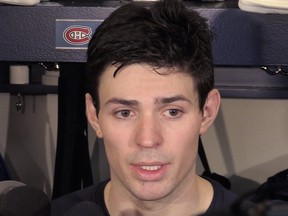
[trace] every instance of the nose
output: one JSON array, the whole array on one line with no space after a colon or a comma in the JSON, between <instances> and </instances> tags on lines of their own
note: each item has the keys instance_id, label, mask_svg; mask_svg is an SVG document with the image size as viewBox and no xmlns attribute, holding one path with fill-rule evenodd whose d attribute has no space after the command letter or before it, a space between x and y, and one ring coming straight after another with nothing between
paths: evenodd
<instances>
[{"instance_id":1,"label":"nose","mask_svg":"<svg viewBox=\"0 0 288 216\"><path fill-rule=\"evenodd\" d=\"M139 120L137 124L136 131L136 144L142 148L156 148L160 146L163 140L161 123L158 118L153 117L153 115L149 115L145 116L142 116Z\"/></svg>"}]
</instances>

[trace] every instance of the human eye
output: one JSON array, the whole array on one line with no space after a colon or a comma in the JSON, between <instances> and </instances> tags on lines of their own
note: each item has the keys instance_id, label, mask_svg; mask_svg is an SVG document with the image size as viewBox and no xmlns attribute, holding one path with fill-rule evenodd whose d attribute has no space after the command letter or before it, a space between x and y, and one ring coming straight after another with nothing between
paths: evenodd
<instances>
[{"instance_id":1,"label":"human eye","mask_svg":"<svg viewBox=\"0 0 288 216\"><path fill-rule=\"evenodd\" d=\"M114 113L114 115L118 118L123 119L131 117L135 115L132 111L127 109L122 109L124 110L119 110Z\"/></svg>"},{"instance_id":2,"label":"human eye","mask_svg":"<svg viewBox=\"0 0 288 216\"><path fill-rule=\"evenodd\" d=\"M163 112L164 117L165 116L171 118L176 118L180 117L183 113L183 111L179 109L173 108L170 109L166 110Z\"/></svg>"}]
</instances>

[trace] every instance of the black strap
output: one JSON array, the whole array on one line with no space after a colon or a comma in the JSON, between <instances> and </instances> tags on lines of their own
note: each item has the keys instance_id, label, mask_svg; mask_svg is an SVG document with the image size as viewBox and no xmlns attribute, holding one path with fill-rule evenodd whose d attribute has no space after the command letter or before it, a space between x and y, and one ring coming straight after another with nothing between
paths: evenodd
<instances>
[{"instance_id":1,"label":"black strap","mask_svg":"<svg viewBox=\"0 0 288 216\"><path fill-rule=\"evenodd\" d=\"M60 71L60 75L58 89L58 126L57 143L55 167L53 193L52 199L54 199L82 188L93 184L89 153L88 149L87 122L85 112L84 81L84 77L85 65L78 63L59 63Z\"/></svg>"},{"instance_id":2,"label":"black strap","mask_svg":"<svg viewBox=\"0 0 288 216\"><path fill-rule=\"evenodd\" d=\"M204 146L202 142L201 137L199 137L198 155L199 155L201 161L204 168L204 171L202 175L204 177L208 177L208 178L216 180L218 182L226 188L229 189L231 189L231 184L229 179L223 176L216 173L212 173L209 166L205 151Z\"/></svg>"},{"instance_id":3,"label":"black strap","mask_svg":"<svg viewBox=\"0 0 288 216\"><path fill-rule=\"evenodd\" d=\"M211 172L208 162L205 151L202 141L201 137L199 137L198 153L199 156L205 171L207 173L211 174Z\"/></svg>"}]
</instances>

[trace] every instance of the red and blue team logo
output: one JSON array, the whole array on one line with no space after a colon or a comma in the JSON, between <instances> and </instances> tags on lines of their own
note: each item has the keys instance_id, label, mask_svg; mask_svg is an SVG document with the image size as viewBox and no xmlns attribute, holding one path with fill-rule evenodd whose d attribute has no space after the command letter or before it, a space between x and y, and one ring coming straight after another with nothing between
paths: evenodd
<instances>
[{"instance_id":1,"label":"red and blue team logo","mask_svg":"<svg viewBox=\"0 0 288 216\"><path fill-rule=\"evenodd\" d=\"M92 33L92 29L91 28L87 26L73 25L74 26L70 26L64 30L63 35L64 40L68 43L72 45L81 45L88 44L89 40L90 41Z\"/></svg>"}]
</instances>

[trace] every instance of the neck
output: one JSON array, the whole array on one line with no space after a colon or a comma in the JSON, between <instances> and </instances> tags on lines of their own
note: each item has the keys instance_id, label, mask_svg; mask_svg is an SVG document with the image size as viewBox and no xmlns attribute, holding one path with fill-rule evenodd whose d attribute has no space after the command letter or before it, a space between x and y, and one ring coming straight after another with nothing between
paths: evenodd
<instances>
[{"instance_id":1,"label":"neck","mask_svg":"<svg viewBox=\"0 0 288 216\"><path fill-rule=\"evenodd\" d=\"M196 176L192 182L190 183L188 189L187 187L175 196L171 196L158 200L148 201L144 200L140 200L134 197L128 196L116 187L110 181L106 186L104 195L105 197L105 202L111 216L157 216L161 215L170 216L190 216L205 212L208 208L211 202L213 195L213 188L209 182L200 177Z\"/></svg>"}]
</instances>

